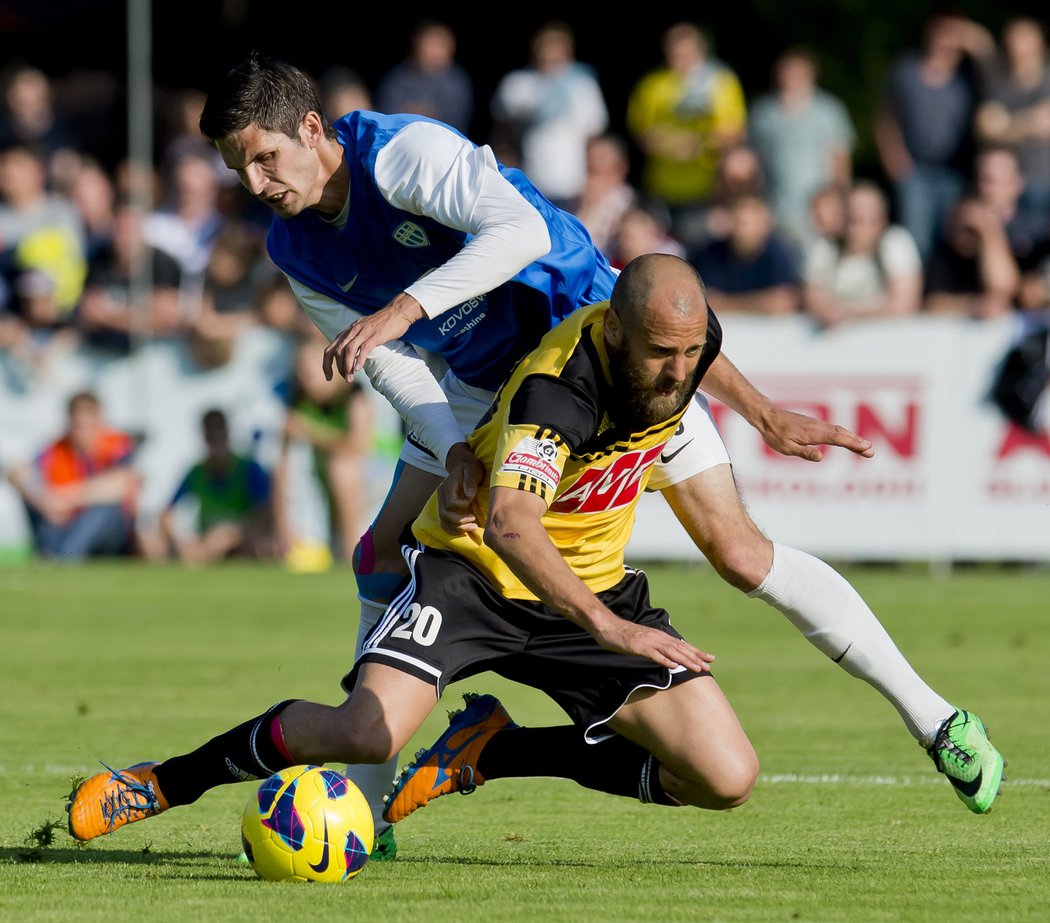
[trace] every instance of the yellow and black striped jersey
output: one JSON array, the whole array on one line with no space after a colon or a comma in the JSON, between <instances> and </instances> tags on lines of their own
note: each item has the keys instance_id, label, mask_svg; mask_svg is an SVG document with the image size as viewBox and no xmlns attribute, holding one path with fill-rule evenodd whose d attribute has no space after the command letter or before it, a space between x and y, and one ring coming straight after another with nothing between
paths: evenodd
<instances>
[{"instance_id":1,"label":"yellow and black striped jersey","mask_svg":"<svg viewBox=\"0 0 1050 923\"><path fill-rule=\"evenodd\" d=\"M623 579L624 553L633 525L636 505L662 447L673 434L684 412L638 433L618 417L603 334L608 301L577 310L546 334L539 345L518 363L468 441L485 468L489 480L478 488L479 523L486 520L491 487L517 488L539 494L549 505L542 521L550 537L575 574L597 594ZM483 541L482 532L452 535L441 528L436 494L413 525L414 536L425 545L459 553L487 575L504 596L516 599L537 599ZM721 344L721 329L709 310L707 341L701 361L701 374L715 360Z\"/></svg>"}]
</instances>

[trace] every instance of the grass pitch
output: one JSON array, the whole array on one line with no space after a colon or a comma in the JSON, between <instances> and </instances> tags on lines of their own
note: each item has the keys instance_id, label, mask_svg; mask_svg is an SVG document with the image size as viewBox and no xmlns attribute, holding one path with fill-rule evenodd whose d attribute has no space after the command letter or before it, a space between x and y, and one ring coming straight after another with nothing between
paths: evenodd
<instances>
[{"instance_id":1,"label":"grass pitch","mask_svg":"<svg viewBox=\"0 0 1050 923\"><path fill-rule=\"evenodd\" d=\"M648 566L654 598L692 641L718 655L715 671L763 760L762 777L749 804L728 813L652 807L587 791L563 780L496 781L467 798L443 798L398 827L399 860L372 864L346 886L278 885L260 881L237 861L240 813L253 785L226 786L185 807L78 848L65 833L63 807L71 776L96 772L99 758L114 766L181 753L290 695L334 702L353 648L357 616L353 576L345 570L295 577L275 567L231 566L200 571L116 564L0 570L0 805L0 920L149 920L367 919L381 921L572 921L942 921L946 918L1039 922L1050 918L1050 691L1049 574L976 569L937 579L924 571L852 568L845 570L922 676L949 700L980 713L1010 764L1002 797L986 818L969 814L906 731L895 711L874 690L847 676L805 642L779 613L730 589L704 567ZM449 689L442 704L456 708L464 690L494 691L520 724L562 723L565 717L537 692L488 676ZM429 743L445 725L444 709L437 709L414 744Z\"/></svg>"}]
</instances>

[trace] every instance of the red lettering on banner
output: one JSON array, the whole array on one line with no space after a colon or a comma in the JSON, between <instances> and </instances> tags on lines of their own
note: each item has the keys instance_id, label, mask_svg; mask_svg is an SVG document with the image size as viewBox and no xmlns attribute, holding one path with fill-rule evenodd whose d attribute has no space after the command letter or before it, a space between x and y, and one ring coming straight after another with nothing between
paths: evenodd
<instances>
[{"instance_id":1,"label":"red lettering on banner","mask_svg":"<svg viewBox=\"0 0 1050 923\"><path fill-rule=\"evenodd\" d=\"M637 497L641 480L646 471L653 465L664 446L662 445L647 450L631 452L619 457L608 468L590 468L584 471L572 486L551 504L550 511L558 513L592 513L605 511L630 504Z\"/></svg>"},{"instance_id":2,"label":"red lettering on banner","mask_svg":"<svg viewBox=\"0 0 1050 923\"><path fill-rule=\"evenodd\" d=\"M834 480L789 479L781 476L768 477L742 478L740 484L741 492L750 498L760 497L784 503L795 501L862 502L875 500L881 502L908 501L912 502L926 496L926 484L921 479L913 478L838 481Z\"/></svg>"},{"instance_id":3,"label":"red lettering on banner","mask_svg":"<svg viewBox=\"0 0 1050 923\"><path fill-rule=\"evenodd\" d=\"M831 403L817 400L793 399L779 401L780 406L825 422L835 422L852 429L860 436L868 439L876 446L887 446L892 453L902 459L914 460L919 450L920 418L920 401L901 395L891 406L880 407L856 398L836 413ZM721 430L728 422L728 408L719 402L711 402L712 412L716 425ZM761 450L766 460L782 462L798 462L794 456L784 456L763 442Z\"/></svg>"},{"instance_id":4,"label":"red lettering on banner","mask_svg":"<svg viewBox=\"0 0 1050 923\"><path fill-rule=\"evenodd\" d=\"M1007 425L1001 442L995 457L1000 461L1016 452L1030 449L1038 452L1050 458L1050 434L1045 430L1035 433L1013 423Z\"/></svg>"},{"instance_id":5,"label":"red lettering on banner","mask_svg":"<svg viewBox=\"0 0 1050 923\"><path fill-rule=\"evenodd\" d=\"M904 420L897 430L891 430L889 426L876 412L872 407L864 403L857 403L856 431L861 437L869 439L873 444L877 444L881 438L887 441L896 454L904 458L913 458L916 453L918 407L915 402L909 401L904 406Z\"/></svg>"},{"instance_id":6,"label":"red lettering on banner","mask_svg":"<svg viewBox=\"0 0 1050 923\"><path fill-rule=\"evenodd\" d=\"M1019 503L1044 503L1050 500L1050 481L1046 480L1026 482L1000 478L989 481L986 485L986 493L995 500Z\"/></svg>"}]
</instances>

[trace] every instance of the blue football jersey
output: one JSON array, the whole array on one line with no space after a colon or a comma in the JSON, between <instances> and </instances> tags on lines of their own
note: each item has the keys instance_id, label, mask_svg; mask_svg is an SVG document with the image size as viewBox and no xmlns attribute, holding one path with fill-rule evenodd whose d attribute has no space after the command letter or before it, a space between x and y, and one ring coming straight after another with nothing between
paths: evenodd
<instances>
[{"instance_id":1,"label":"blue football jersey","mask_svg":"<svg viewBox=\"0 0 1050 923\"><path fill-rule=\"evenodd\" d=\"M349 211L345 224L336 227L310 208L290 219L274 218L266 241L270 258L285 274L314 290L365 315L376 312L409 286L456 255L472 239L470 234L390 204L374 178L377 155L404 126L416 121L433 121L420 116L355 111L334 123L350 173ZM499 165L500 172L543 217L551 239L551 250L503 284L435 316L416 321L402 338L405 342L441 356L453 372L467 384L489 390L498 390L513 364L535 346L547 331L577 307L609 299L616 273L577 218L553 206L519 170Z\"/></svg>"}]
</instances>

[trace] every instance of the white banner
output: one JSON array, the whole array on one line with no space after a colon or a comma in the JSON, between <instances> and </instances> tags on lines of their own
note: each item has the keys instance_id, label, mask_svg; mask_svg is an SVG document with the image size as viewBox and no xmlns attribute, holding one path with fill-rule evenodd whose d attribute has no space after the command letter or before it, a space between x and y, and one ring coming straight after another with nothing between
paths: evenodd
<instances>
[{"instance_id":1,"label":"white banner","mask_svg":"<svg viewBox=\"0 0 1050 923\"><path fill-rule=\"evenodd\" d=\"M1034 435L1009 424L985 399L994 371L1018 330L1013 317L994 322L925 317L895 321L859 321L823 333L801 318L761 318L723 316L726 355L757 387L782 406L841 424L873 441L876 457L865 459L831 448L819 464L781 457L767 448L755 430L720 404L713 407L744 498L757 524L773 539L833 560L1007 560L1050 561L1050 434ZM14 388L0 375L0 470L29 457L62 429L65 400L73 390L90 384L98 390L111 422L146 436L136 462L145 479L144 508L153 513L165 504L184 470L200 454L200 412L216 403L228 410L235 443L252 447L261 462L271 465L283 420L283 407L267 383L267 370L275 363L275 345L260 332L245 337L232 364L212 373L191 373L159 346L138 360L113 361L99 369L72 356L30 387ZM658 493L643 497L629 553L634 560L696 559L698 553ZM27 525L20 499L0 476L0 552L27 542ZM375 458L368 480L373 513L385 494L393 462L389 455ZM400 426L390 406L377 397L378 428L388 443Z\"/></svg>"},{"instance_id":2,"label":"white banner","mask_svg":"<svg viewBox=\"0 0 1050 923\"><path fill-rule=\"evenodd\" d=\"M1032 434L1008 423L986 397L996 367L1018 331L1014 319L990 322L925 317L903 320L858 322L821 332L804 320L728 316L723 319L726 355L755 385L779 405L843 425L873 441L875 457L863 460L842 449L829 449L820 464L785 458L768 449L757 432L721 404L713 408L733 463L740 491L758 525L774 540L837 560L1050 560L1050 435ZM695 558L696 550L658 495L645 497L629 552L635 559Z\"/></svg>"}]
</instances>

